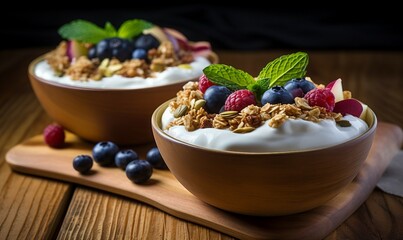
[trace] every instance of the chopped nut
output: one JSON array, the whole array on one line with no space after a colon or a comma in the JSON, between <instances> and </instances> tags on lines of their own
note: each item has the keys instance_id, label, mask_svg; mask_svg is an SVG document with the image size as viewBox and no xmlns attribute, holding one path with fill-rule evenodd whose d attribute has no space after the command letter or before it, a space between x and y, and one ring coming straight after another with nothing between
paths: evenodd
<instances>
[{"instance_id":1,"label":"chopped nut","mask_svg":"<svg viewBox=\"0 0 403 240\"><path fill-rule=\"evenodd\" d=\"M336 124L340 126L341 127L350 127L351 125L351 123L347 120L338 120L340 121L336 121Z\"/></svg>"},{"instance_id":2,"label":"chopped nut","mask_svg":"<svg viewBox=\"0 0 403 240\"><path fill-rule=\"evenodd\" d=\"M197 110L204 106L206 103L207 102L203 99L199 99L195 101L194 104L193 108ZM194 98L193 100L195 100Z\"/></svg>"},{"instance_id":3,"label":"chopped nut","mask_svg":"<svg viewBox=\"0 0 403 240\"><path fill-rule=\"evenodd\" d=\"M306 99L304 98L296 97L294 100L296 104L296 106L302 109L307 110L311 110L312 108L308 103Z\"/></svg>"},{"instance_id":4,"label":"chopped nut","mask_svg":"<svg viewBox=\"0 0 403 240\"><path fill-rule=\"evenodd\" d=\"M241 127L243 128L238 128L232 131L235 133L247 133L252 131L256 129L253 127Z\"/></svg>"},{"instance_id":5,"label":"chopped nut","mask_svg":"<svg viewBox=\"0 0 403 240\"><path fill-rule=\"evenodd\" d=\"M189 108L185 105L180 105L174 112L173 114L175 118L177 118L181 117L185 115L188 109Z\"/></svg>"},{"instance_id":6,"label":"chopped nut","mask_svg":"<svg viewBox=\"0 0 403 240\"><path fill-rule=\"evenodd\" d=\"M221 112L219 115L225 119L231 119L237 116L238 115L238 111L223 111L225 112Z\"/></svg>"}]
</instances>

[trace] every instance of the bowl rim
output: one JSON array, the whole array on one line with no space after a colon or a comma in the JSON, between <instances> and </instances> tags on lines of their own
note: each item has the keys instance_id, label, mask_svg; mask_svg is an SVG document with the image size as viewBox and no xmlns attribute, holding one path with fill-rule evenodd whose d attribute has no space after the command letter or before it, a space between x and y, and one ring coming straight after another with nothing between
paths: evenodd
<instances>
[{"instance_id":1,"label":"bowl rim","mask_svg":"<svg viewBox=\"0 0 403 240\"><path fill-rule=\"evenodd\" d=\"M153 90L158 90L159 88L163 89L164 87L168 87L173 85L182 84L182 85L187 82L190 81L196 81L199 79L197 78L190 78L166 84L153 86L142 88L102 88L86 87L82 87L71 85L61 83L47 80L43 78L36 75L34 70L36 65L44 60L47 53L45 53L34 59L29 63L28 68L28 74L34 79L45 84L51 85L57 87L58 87L75 90L88 91L95 92L93 91L100 92L108 92L106 91L115 92L135 91L138 90L142 91Z\"/></svg>"},{"instance_id":2,"label":"bowl rim","mask_svg":"<svg viewBox=\"0 0 403 240\"><path fill-rule=\"evenodd\" d=\"M360 139L364 138L372 134L376 130L377 126L377 119L376 115L371 108L367 108L366 122L369 128L363 133L345 142L330 146L326 147L313 148L301 150L285 151L252 152L234 151L214 149L209 148L189 143L179 139L173 137L166 133L160 126L161 120L157 118L158 113L165 110L169 105L170 102L176 98L173 98L159 105L154 111L151 118L151 125L153 130L157 131L159 135L167 140L172 141L175 143L187 146L188 147L204 151L223 154L234 155L246 155L250 156L267 155L288 155L321 151L325 150L342 148L342 147Z\"/></svg>"}]
</instances>

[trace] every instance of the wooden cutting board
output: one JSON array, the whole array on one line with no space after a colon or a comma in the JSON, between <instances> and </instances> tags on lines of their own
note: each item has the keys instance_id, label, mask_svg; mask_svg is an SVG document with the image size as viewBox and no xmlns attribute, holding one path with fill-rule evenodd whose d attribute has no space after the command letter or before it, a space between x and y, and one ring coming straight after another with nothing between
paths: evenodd
<instances>
[{"instance_id":1,"label":"wooden cutting board","mask_svg":"<svg viewBox=\"0 0 403 240\"><path fill-rule=\"evenodd\" d=\"M44 144L42 135L35 136L27 141L12 148L6 155L6 159L10 166L16 171L75 183L111 192L144 202L175 216L214 229L241 239L320 239L328 235L352 214L368 197L393 157L399 150L402 144L403 136L402 130L398 126L385 123L379 123L370 153L357 177L344 191L322 206L313 210L304 213L279 217L257 217L234 214L215 208L199 200L183 187L168 170L155 170L150 181L144 185L136 185L128 180L123 170L111 167L105 168L94 164L93 171L87 175L81 175L72 168L72 159L79 154L90 154L93 145L82 141L72 134L67 134L67 146L63 149L52 149ZM142 158L151 145L132 147Z\"/></svg>"}]
</instances>

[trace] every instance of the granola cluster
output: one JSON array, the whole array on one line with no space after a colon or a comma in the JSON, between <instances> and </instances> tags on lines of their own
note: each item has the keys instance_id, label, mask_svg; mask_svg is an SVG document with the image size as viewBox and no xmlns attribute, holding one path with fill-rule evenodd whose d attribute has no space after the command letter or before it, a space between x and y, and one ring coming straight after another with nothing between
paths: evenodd
<instances>
[{"instance_id":1,"label":"granola cluster","mask_svg":"<svg viewBox=\"0 0 403 240\"><path fill-rule=\"evenodd\" d=\"M267 121L269 126L275 128L279 128L287 119L302 119L307 121L318 122L324 119L332 119L336 121L342 121L342 113L327 112L325 108L316 106L310 106L304 98L295 97L295 103L291 104L272 104L268 103L261 107L254 105L250 105L239 111L225 111L218 114L210 114L206 112L202 106L204 105L203 94L199 89L197 82L189 82L183 86L183 90L178 92L175 100L170 102L170 107L175 119L166 127L168 129L173 126L183 125L189 131L193 131L200 128L207 128L228 129L236 133L243 133L250 132L262 125ZM351 93L346 91L345 95L351 97Z\"/></svg>"},{"instance_id":2,"label":"granola cluster","mask_svg":"<svg viewBox=\"0 0 403 240\"><path fill-rule=\"evenodd\" d=\"M85 56L81 56L78 58L71 61L67 55L67 42L62 41L56 49L46 54L45 59L58 76L68 75L74 80L86 81L90 79L95 80L100 80L104 77L112 76L116 74L126 77L144 77L142 78L152 77L156 72L160 72L166 69L167 67L176 66L183 64L188 64L194 60L192 53L185 51L175 52L174 49L173 44L169 41L162 42L157 49L151 49L148 53L149 62L144 60L136 59L127 60L121 63L118 59L104 59L103 61L99 61L99 59L90 59Z\"/></svg>"}]
</instances>

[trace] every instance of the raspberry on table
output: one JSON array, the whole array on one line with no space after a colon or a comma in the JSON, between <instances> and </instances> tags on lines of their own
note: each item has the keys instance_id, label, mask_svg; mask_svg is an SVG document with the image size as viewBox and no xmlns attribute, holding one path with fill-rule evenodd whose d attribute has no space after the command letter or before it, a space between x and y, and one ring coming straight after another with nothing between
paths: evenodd
<instances>
[{"instance_id":1,"label":"raspberry on table","mask_svg":"<svg viewBox=\"0 0 403 240\"><path fill-rule=\"evenodd\" d=\"M332 112L335 106L335 97L331 90L326 88L320 89L322 88L316 88L312 90L305 94L304 98L307 99L309 105L312 106L318 106L326 108L327 111Z\"/></svg>"},{"instance_id":2,"label":"raspberry on table","mask_svg":"<svg viewBox=\"0 0 403 240\"><path fill-rule=\"evenodd\" d=\"M214 85L216 85L210 81L206 76L205 74L202 74L199 79L199 89L202 93L206 93L204 92L210 87Z\"/></svg>"},{"instance_id":3,"label":"raspberry on table","mask_svg":"<svg viewBox=\"0 0 403 240\"><path fill-rule=\"evenodd\" d=\"M65 142L65 133L64 129L61 125L55 124L50 124L45 128L43 132L44 138L45 143L49 146L53 148L60 148L64 146Z\"/></svg>"},{"instance_id":4,"label":"raspberry on table","mask_svg":"<svg viewBox=\"0 0 403 240\"><path fill-rule=\"evenodd\" d=\"M225 102L225 111L240 111L244 108L252 104L256 106L256 101L253 92L250 91L245 89L241 89L243 90L238 90L230 94L227 98Z\"/></svg>"}]
</instances>

